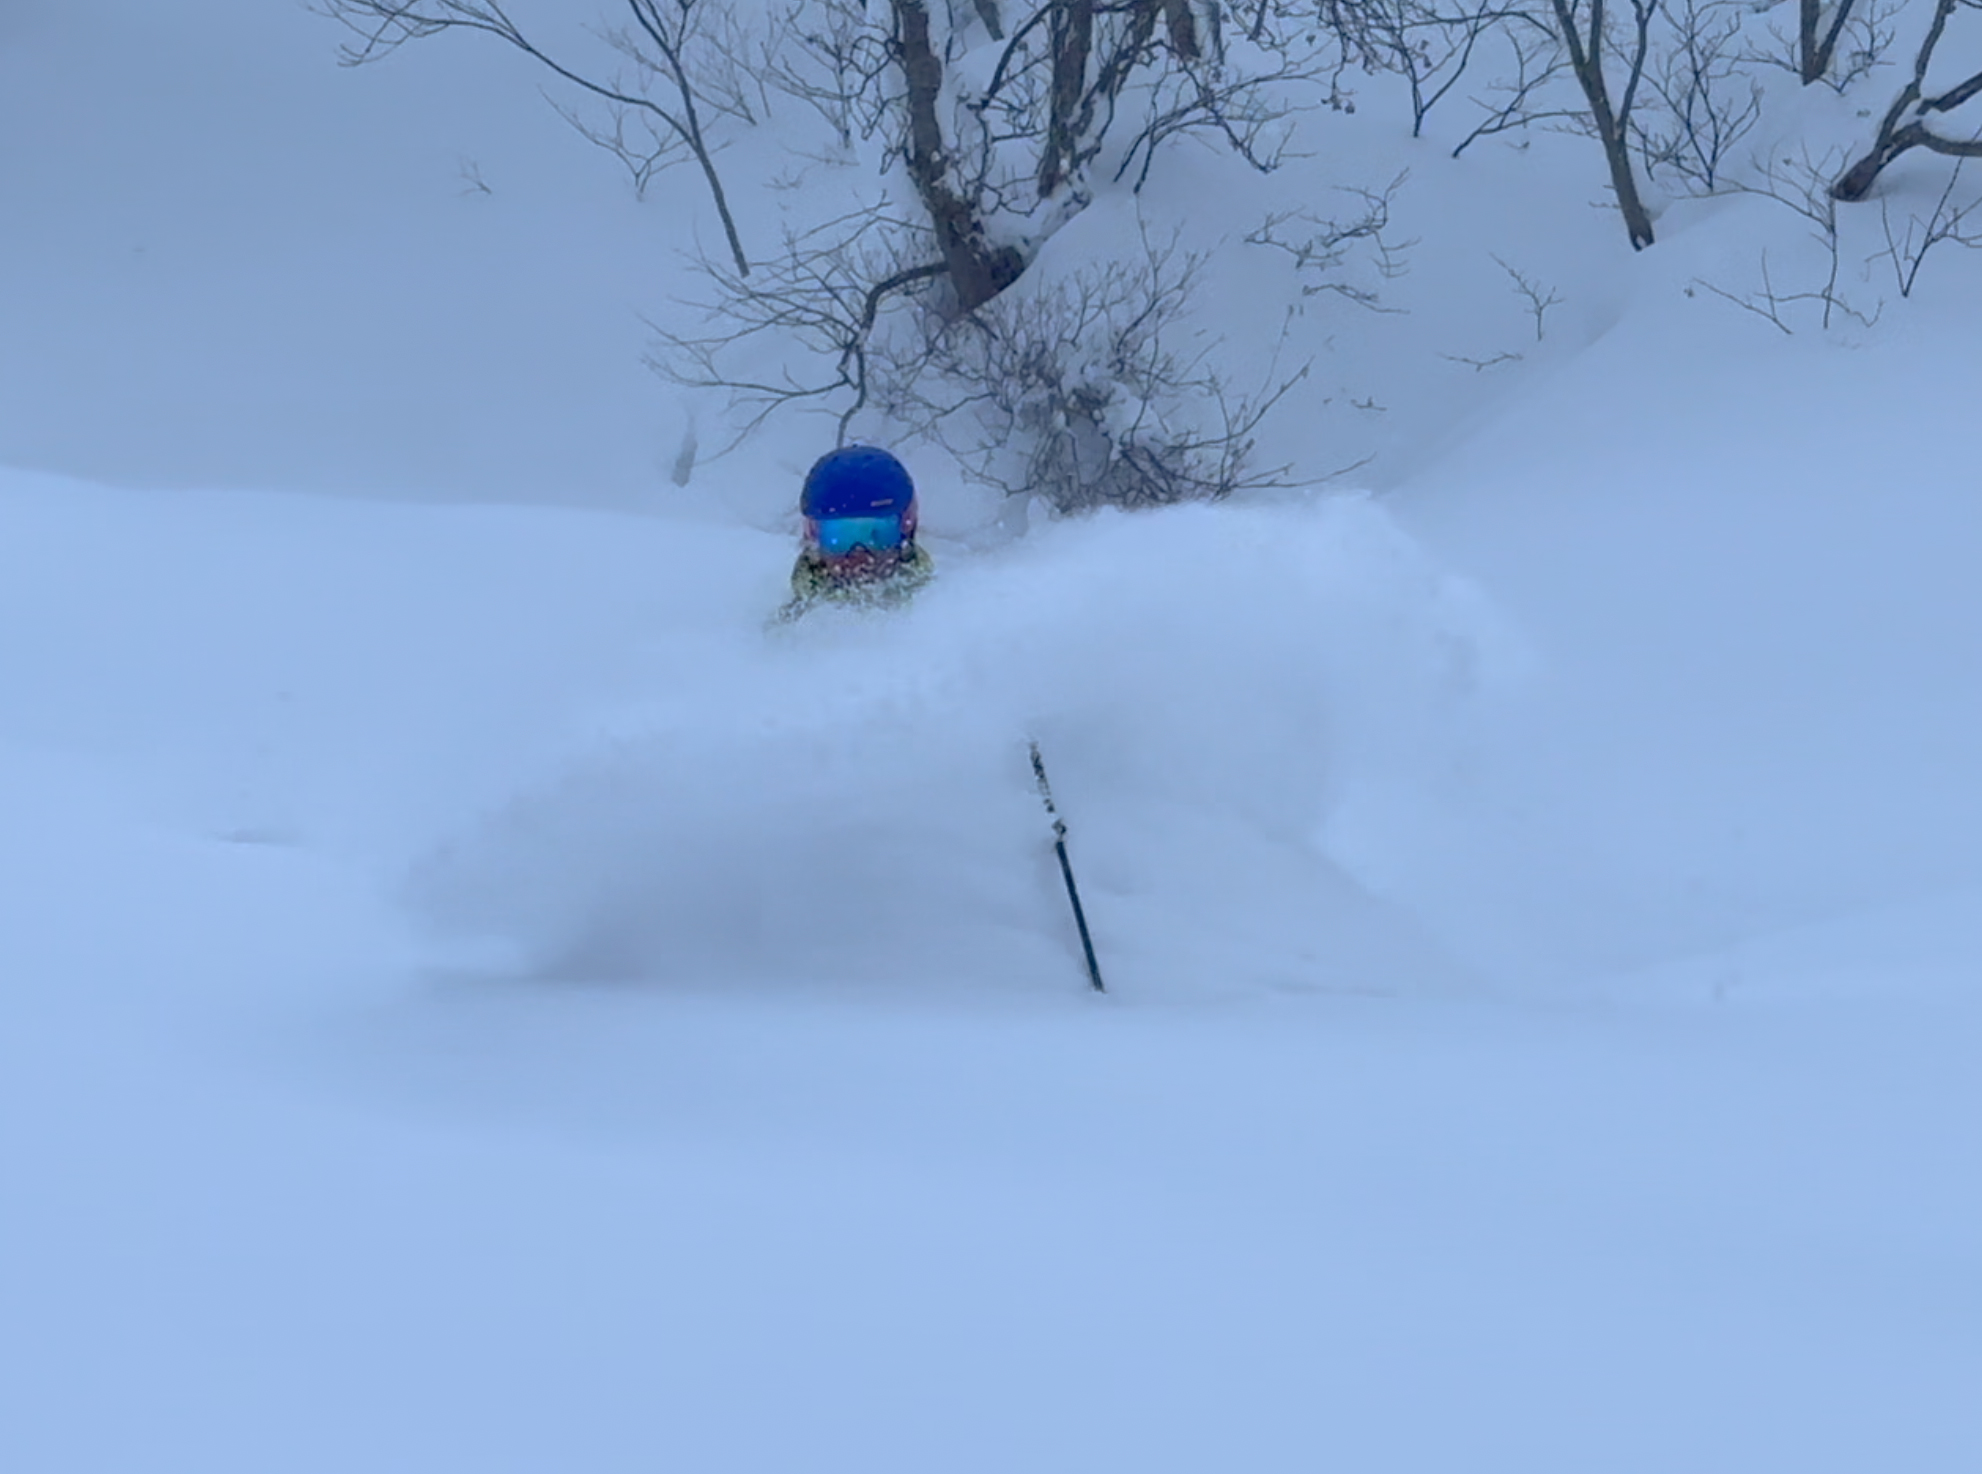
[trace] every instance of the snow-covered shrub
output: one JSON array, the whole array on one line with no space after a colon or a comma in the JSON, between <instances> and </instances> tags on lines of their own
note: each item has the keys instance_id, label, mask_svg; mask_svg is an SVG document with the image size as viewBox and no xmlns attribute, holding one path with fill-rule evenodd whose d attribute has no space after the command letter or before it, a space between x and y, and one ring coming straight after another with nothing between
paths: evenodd
<instances>
[{"instance_id":1,"label":"snow-covered shrub","mask_svg":"<svg viewBox=\"0 0 1982 1474\"><path fill-rule=\"evenodd\" d=\"M949 318L925 311L877 362L876 405L891 420L945 446L972 477L1012 495L1038 496L1062 514L1105 505L1136 508L1223 498L1244 487L1270 484L1277 473L1252 466L1254 428L1300 375L1269 381L1259 397L1236 396L1207 360L1207 346L1180 347L1202 258L1145 241L1140 261L1086 265L1067 275L1028 281L968 316Z\"/></svg>"},{"instance_id":2,"label":"snow-covered shrub","mask_svg":"<svg viewBox=\"0 0 1982 1474\"><path fill-rule=\"evenodd\" d=\"M1254 430L1305 371L1270 369L1252 394L1235 392L1208 361L1215 344L1194 336L1186 320L1203 259L1144 239L1138 258L1093 262L1067 273L1037 272L972 312L962 314L936 267L915 265L931 248L928 233L907 222L870 214L839 222L813 238L788 240L785 253L746 279L713 262L702 263L714 286L698 333L664 331L655 366L688 387L726 391L743 414L743 434L782 407L837 409L840 438L920 439L944 448L971 478L1014 496L1037 496L1061 514L1102 506L1138 508L1225 497L1240 489L1277 484L1279 472L1253 465Z\"/></svg>"}]
</instances>

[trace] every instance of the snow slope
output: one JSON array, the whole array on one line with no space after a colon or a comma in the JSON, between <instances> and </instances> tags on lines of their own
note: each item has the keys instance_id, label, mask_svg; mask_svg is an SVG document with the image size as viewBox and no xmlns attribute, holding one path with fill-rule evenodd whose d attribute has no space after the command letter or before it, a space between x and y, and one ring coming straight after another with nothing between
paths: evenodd
<instances>
[{"instance_id":1,"label":"snow slope","mask_svg":"<svg viewBox=\"0 0 1982 1474\"><path fill-rule=\"evenodd\" d=\"M1977 1464L1981 1199L1970 1164L1982 964L1978 661L1965 321L1982 279L1957 257L1933 302L1856 336L1782 335L1696 286L1744 267L1777 227L1763 201L1673 206L1655 251L1629 259L1552 142L1455 171L1414 155L1415 209L1463 183L1482 238L1576 285L1553 336L1500 380L1438 357L1526 330L1479 250L1428 245L1402 347L1349 315L1315 325L1347 345L1330 398L1281 431L1317 470L1345 463L1364 363L1380 496L1336 489L1250 505L1048 524L1000 544L945 467L917 463L943 577L907 616L765 630L791 551L774 509L815 443L801 425L667 488L681 413L634 366L654 229L493 57L338 76L319 23L277 8L201 0L224 46L169 28L155 7L20 5L0 22L6 136L52 140L0 160L19 210L0 236L0 460L0 543L0 895L0 1466L25 1470L1173 1469L1966 1471ZM1088 995L1023 754L1027 734L1047 750L1112 992ZM1220 287L1233 324L1271 308L1263 272ZM1054 246L1095 250L1133 222L1101 211ZM473 147L499 193L461 196L457 152ZM130 88L116 107L84 98L84 72ZM1368 123L1371 166L1413 151Z\"/></svg>"}]
</instances>

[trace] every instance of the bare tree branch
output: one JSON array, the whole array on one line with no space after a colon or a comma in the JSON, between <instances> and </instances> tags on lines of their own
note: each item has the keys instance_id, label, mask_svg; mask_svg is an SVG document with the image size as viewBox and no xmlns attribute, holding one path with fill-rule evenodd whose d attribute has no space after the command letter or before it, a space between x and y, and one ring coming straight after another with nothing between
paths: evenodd
<instances>
[{"instance_id":1,"label":"bare tree branch","mask_svg":"<svg viewBox=\"0 0 1982 1474\"><path fill-rule=\"evenodd\" d=\"M1982 248L1982 230L1968 227L1969 217L1982 208L1982 197L1972 197L1957 205L1955 197L1965 159L1953 168L1932 212L1925 220L1910 214L1903 227L1896 233L1888 201L1881 201L1881 225L1887 249L1883 254L1890 259L1901 298L1910 298L1927 255L1938 245L1949 241L1968 249Z\"/></svg>"},{"instance_id":2,"label":"bare tree branch","mask_svg":"<svg viewBox=\"0 0 1982 1474\"><path fill-rule=\"evenodd\" d=\"M738 274L748 275L750 268L696 104L696 89L682 54L695 20L698 0L672 0L664 10L661 0L625 0L636 26L659 59L656 69L667 73L676 99L668 106L641 92L630 91L576 71L538 47L508 14L500 0L317 0L314 9L351 29L360 38L343 49L343 63L355 66L377 61L406 43L450 31L479 32L502 40L574 86L613 105L645 114L680 142L697 163L720 220ZM597 142L612 136L586 133Z\"/></svg>"}]
</instances>

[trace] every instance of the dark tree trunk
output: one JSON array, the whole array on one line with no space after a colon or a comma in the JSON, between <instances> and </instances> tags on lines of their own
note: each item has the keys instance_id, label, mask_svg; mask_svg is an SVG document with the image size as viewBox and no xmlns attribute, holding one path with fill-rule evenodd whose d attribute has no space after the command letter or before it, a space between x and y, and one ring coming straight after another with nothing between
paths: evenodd
<instances>
[{"instance_id":1,"label":"dark tree trunk","mask_svg":"<svg viewBox=\"0 0 1982 1474\"><path fill-rule=\"evenodd\" d=\"M1934 153L1957 158L1982 157L1982 141L1950 140L1932 132L1923 121L1914 121L1883 135L1872 151L1855 163L1831 188L1832 197L1843 202L1860 202L1867 196L1883 169L1900 156L1916 147L1923 147ZM1971 93L1982 90L1982 73L1970 79Z\"/></svg>"},{"instance_id":2,"label":"dark tree trunk","mask_svg":"<svg viewBox=\"0 0 1982 1474\"><path fill-rule=\"evenodd\" d=\"M937 108L942 82L942 67L932 43L925 0L893 0L899 61L907 88L908 134L906 160L912 182L929 215L960 312L968 313L989 301L1019 276L1023 266L1015 251L989 249L973 203L959 196L948 186L949 161Z\"/></svg>"},{"instance_id":3,"label":"dark tree trunk","mask_svg":"<svg viewBox=\"0 0 1982 1474\"><path fill-rule=\"evenodd\" d=\"M1800 0L1798 57L1800 79L1805 86L1821 80L1828 74L1839 38L1853 8L1854 0L1837 0L1828 26L1823 25L1823 0Z\"/></svg>"},{"instance_id":4,"label":"dark tree trunk","mask_svg":"<svg viewBox=\"0 0 1982 1474\"><path fill-rule=\"evenodd\" d=\"M1863 201L1886 166L1916 146L1956 158L1982 157L1982 140L1951 140L1933 132L1927 125L1925 114L1951 111L1982 93L1982 73L1977 73L1945 93L1932 97L1922 97L1927 69L1957 0L1939 0L1935 17L1916 57L1914 74L1883 118L1872 149L1852 166L1831 187L1832 198L1846 202ZM1914 114L1913 120L1903 122L1909 112Z\"/></svg>"},{"instance_id":5,"label":"dark tree trunk","mask_svg":"<svg viewBox=\"0 0 1982 1474\"><path fill-rule=\"evenodd\" d=\"M1579 27L1574 14L1574 0L1553 0L1554 11L1574 72L1589 105L1595 131L1604 150L1614 193L1634 250L1642 250L1655 242L1652 224L1637 187L1629 146L1628 123L1636 84L1644 63L1649 9L1639 8L1638 40L1623 102L1613 106L1604 70L1603 0L1592 0L1587 40Z\"/></svg>"},{"instance_id":6,"label":"dark tree trunk","mask_svg":"<svg viewBox=\"0 0 1982 1474\"><path fill-rule=\"evenodd\" d=\"M1042 199L1052 195L1065 180L1072 167L1086 115L1087 76L1091 58L1093 34L1093 0L1056 0L1049 23L1053 65L1047 135L1042 149L1038 191Z\"/></svg>"},{"instance_id":7,"label":"dark tree trunk","mask_svg":"<svg viewBox=\"0 0 1982 1474\"><path fill-rule=\"evenodd\" d=\"M1181 60L1197 60L1201 54L1195 18L1188 0L1164 0L1171 47L1174 54Z\"/></svg>"},{"instance_id":8,"label":"dark tree trunk","mask_svg":"<svg viewBox=\"0 0 1982 1474\"><path fill-rule=\"evenodd\" d=\"M1614 120L1609 120L1609 130L1602 138L1614 191L1633 250L1642 250L1654 243L1655 238L1651 219L1639 193L1626 139L1618 131Z\"/></svg>"}]
</instances>

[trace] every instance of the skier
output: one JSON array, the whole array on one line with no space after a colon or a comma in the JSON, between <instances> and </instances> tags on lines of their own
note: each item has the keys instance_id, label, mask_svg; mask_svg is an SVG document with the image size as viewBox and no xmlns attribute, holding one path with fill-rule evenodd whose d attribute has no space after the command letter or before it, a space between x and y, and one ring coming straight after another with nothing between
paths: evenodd
<instances>
[{"instance_id":1,"label":"skier","mask_svg":"<svg viewBox=\"0 0 1982 1474\"><path fill-rule=\"evenodd\" d=\"M846 446L826 454L807 472L801 498L805 537L792 573L792 598L778 613L779 622L792 622L820 601L857 608L876 609L900 607L933 576L933 560L915 541L918 511L914 485L905 467L889 451L867 446Z\"/></svg>"}]
</instances>

